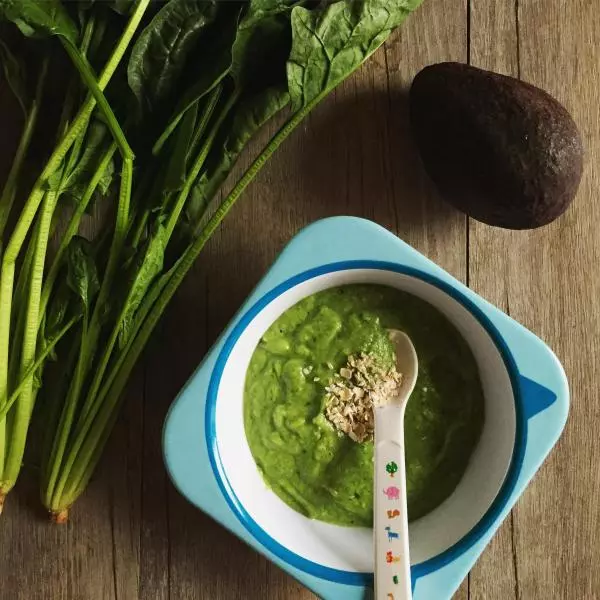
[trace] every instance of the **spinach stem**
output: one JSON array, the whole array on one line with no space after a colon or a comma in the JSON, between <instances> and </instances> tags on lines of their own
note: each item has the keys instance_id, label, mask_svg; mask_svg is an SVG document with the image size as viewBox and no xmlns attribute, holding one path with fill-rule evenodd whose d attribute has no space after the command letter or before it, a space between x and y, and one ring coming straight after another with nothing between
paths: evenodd
<instances>
[{"instance_id":1,"label":"spinach stem","mask_svg":"<svg viewBox=\"0 0 600 600\"><path fill-rule=\"evenodd\" d=\"M26 117L24 128L15 155L13 162L0 198L0 239L1 241L17 191L18 180L26 153L29 147L34 129L36 125L39 113L44 85L47 74L49 61L47 57L43 60L39 78L37 82L35 96Z\"/></svg>"},{"instance_id":2,"label":"spinach stem","mask_svg":"<svg viewBox=\"0 0 600 600\"><path fill-rule=\"evenodd\" d=\"M116 142L123 157L132 159L134 155L132 150L128 143L120 125L103 93L91 68L88 62L79 50L71 43L66 39L61 37L63 46L76 67L88 89L97 103L98 108L103 115L113 137Z\"/></svg>"},{"instance_id":3,"label":"spinach stem","mask_svg":"<svg viewBox=\"0 0 600 600\"><path fill-rule=\"evenodd\" d=\"M5 457L6 451L6 421L4 417L0 425L0 482L3 476ZM0 496L4 495L1 491ZM1 513L1 505L0 507L0 515ZM3 499L2 502L3 505Z\"/></svg>"},{"instance_id":4,"label":"spinach stem","mask_svg":"<svg viewBox=\"0 0 600 600\"><path fill-rule=\"evenodd\" d=\"M33 364L15 387L10 396L5 402L0 402L0 419L4 419L8 412L19 397L21 391L24 387L29 379L45 361L48 356L53 350L59 342L81 317L78 315L71 318L68 322L48 343L42 352L38 356Z\"/></svg>"},{"instance_id":5,"label":"spinach stem","mask_svg":"<svg viewBox=\"0 0 600 600\"><path fill-rule=\"evenodd\" d=\"M171 271L161 291L136 335L131 337L130 341L115 362L107 381L98 396L98 400L78 430L63 469L61 489L54 496L51 508L55 511L59 511L71 505L84 488L83 484L90 476L94 457L98 451L98 446L106 435L122 392L135 365L149 338L166 307L199 254L217 228L235 204L245 189L256 176L272 155L316 104L318 100L309 104L290 118L253 162Z\"/></svg>"},{"instance_id":6,"label":"spinach stem","mask_svg":"<svg viewBox=\"0 0 600 600\"><path fill-rule=\"evenodd\" d=\"M199 143L207 128L211 117L212 117L214 110L222 92L223 87L220 83L211 92L207 100L203 110L202 115L194 133L193 139L190 144L190 155L193 156Z\"/></svg>"},{"instance_id":7,"label":"spinach stem","mask_svg":"<svg viewBox=\"0 0 600 600\"><path fill-rule=\"evenodd\" d=\"M52 466L51 455L54 447L55 433L64 404L63 398L66 398L70 380L79 356L81 331L76 334L73 336L63 365L65 370L59 374L54 386L51 398L50 396L44 404L48 409L45 419L48 425L44 438L42 455L44 459L42 464L40 486L41 499L44 501L45 493L49 478L49 470Z\"/></svg>"},{"instance_id":8,"label":"spinach stem","mask_svg":"<svg viewBox=\"0 0 600 600\"><path fill-rule=\"evenodd\" d=\"M164 145L184 116L185 112L181 112L177 117L170 122L157 141L154 145L152 149L152 153L155 157L160 153Z\"/></svg>"},{"instance_id":9,"label":"spinach stem","mask_svg":"<svg viewBox=\"0 0 600 600\"><path fill-rule=\"evenodd\" d=\"M150 215L151 209L146 207L139 218L131 239L131 247L137 249L138 246L146 229L147 225Z\"/></svg>"},{"instance_id":10,"label":"spinach stem","mask_svg":"<svg viewBox=\"0 0 600 600\"><path fill-rule=\"evenodd\" d=\"M61 266L63 257L70 242L78 230L81 219L85 213L99 183L113 156L117 149L117 145L114 141L103 156L86 189L74 212L71 216L65 230L62 234L59 246L53 259L52 264L47 274L42 293L41 308L41 315L44 314L48 303Z\"/></svg>"},{"instance_id":11,"label":"spinach stem","mask_svg":"<svg viewBox=\"0 0 600 600\"><path fill-rule=\"evenodd\" d=\"M76 408L84 379L92 364L101 327L101 318L104 311L121 256L127 230L133 171L133 164L131 158L125 157L122 166L121 185L116 219L115 230L103 279L90 321L89 328L85 326L82 334L80 354L77 365L75 377L70 387L60 423L57 429L53 450L49 465L49 480L44 492L44 500L47 505L52 505L54 496L61 494L64 486L63 478L59 476L61 470L63 457L68 439L71 433Z\"/></svg>"},{"instance_id":12,"label":"spinach stem","mask_svg":"<svg viewBox=\"0 0 600 600\"><path fill-rule=\"evenodd\" d=\"M203 96L202 95L195 100L191 102L171 120L159 138L155 143L152 149L152 153L155 157L160 153L164 145L185 115L186 113L196 101L200 100ZM205 90L205 95L214 92L214 87L221 87L220 83L222 78L218 78L220 79L212 85L215 86Z\"/></svg>"},{"instance_id":13,"label":"spinach stem","mask_svg":"<svg viewBox=\"0 0 600 600\"><path fill-rule=\"evenodd\" d=\"M135 188L132 198L132 204L128 226L127 235L128 237L134 230L134 234L128 246L136 248L143 235L147 221L151 208L144 205L147 203L147 198L151 193L151 188L153 183L149 175L154 174L151 169L145 170Z\"/></svg>"},{"instance_id":14,"label":"spinach stem","mask_svg":"<svg viewBox=\"0 0 600 600\"><path fill-rule=\"evenodd\" d=\"M11 327L17 340L23 339L27 304L27 300L29 291L32 266L40 224L39 218L35 223L23 262L21 263L14 294L14 302L16 311L13 311ZM13 348L10 355L9 366L9 389L19 379L20 357L20 348Z\"/></svg>"},{"instance_id":15,"label":"spinach stem","mask_svg":"<svg viewBox=\"0 0 600 600\"><path fill-rule=\"evenodd\" d=\"M21 466L24 451L28 425L33 408L33 387L34 379L33 374L28 377L25 376L35 361L38 333L40 300L46 253L52 219L59 197L59 191L48 191L45 196L40 217L40 225L36 241L31 276L21 356L21 366L20 371L21 377L24 381L18 403L16 405L12 434L6 458L3 476L3 490L5 494L10 488L10 484L15 481Z\"/></svg>"},{"instance_id":16,"label":"spinach stem","mask_svg":"<svg viewBox=\"0 0 600 600\"><path fill-rule=\"evenodd\" d=\"M86 356L85 373L91 365L101 327L101 317L105 309L119 263L124 245L128 227L133 171L133 161L129 158L124 158L122 165L121 182L114 233L104 274L90 322L89 333L84 341L82 351Z\"/></svg>"},{"instance_id":17,"label":"spinach stem","mask_svg":"<svg viewBox=\"0 0 600 600\"><path fill-rule=\"evenodd\" d=\"M67 442L71 432L83 381L86 355L84 351L85 335L88 325L88 316L84 311L84 319L80 341L80 348L74 373L71 379L67 394L66 400L63 405L56 431L56 435L53 441L49 462L48 480L45 488L43 502L48 503L51 501Z\"/></svg>"},{"instance_id":18,"label":"spinach stem","mask_svg":"<svg viewBox=\"0 0 600 600\"><path fill-rule=\"evenodd\" d=\"M15 226L3 256L0 274L0 399L8 393L8 374L12 296L14 281L16 260L40 205L46 193L45 184L60 166L67 153L86 126L96 104L93 94L87 98L61 141L55 149L34 185ZM139 0L136 5L118 43L114 49L99 78L97 84L100 91L104 90L122 59L131 40L151 0ZM8 456L0 483L0 494L5 494L16 482L7 478ZM16 437L19 446L27 432L16 432L13 426L12 437ZM16 477L21 464L15 468L15 453L13 455L12 477ZM25 429L28 423L24 423Z\"/></svg>"},{"instance_id":19,"label":"spinach stem","mask_svg":"<svg viewBox=\"0 0 600 600\"><path fill-rule=\"evenodd\" d=\"M166 225L165 246L172 234L193 185L204 163L221 125L238 98L238 94L233 94L217 117L190 171L173 207ZM126 311L134 290L130 289L105 347L103 355L95 369L94 377L87 393L85 403L80 416L83 420L94 403L114 349ZM206 109L199 127L205 129L215 106L218 95L214 94Z\"/></svg>"},{"instance_id":20,"label":"spinach stem","mask_svg":"<svg viewBox=\"0 0 600 600\"><path fill-rule=\"evenodd\" d=\"M18 189L18 181L26 154L30 144L34 129L37 123L44 85L48 71L49 59L45 58L42 62L41 72L36 87L35 95L28 112L26 114L24 128L6 181L0 197L0 240L1 242ZM0 417L0 482L3 482L6 456L8 431L5 417Z\"/></svg>"},{"instance_id":21,"label":"spinach stem","mask_svg":"<svg viewBox=\"0 0 600 600\"><path fill-rule=\"evenodd\" d=\"M190 192L206 159L221 125L235 104L239 97L239 92L235 92L228 100L221 111L202 145L200 150L185 181L184 185L177 198L166 225L166 233L167 241L171 237ZM214 105L209 105L208 109L213 110Z\"/></svg>"},{"instance_id":22,"label":"spinach stem","mask_svg":"<svg viewBox=\"0 0 600 600\"><path fill-rule=\"evenodd\" d=\"M190 154L194 154L199 143L206 130L222 91L223 86L219 84L211 91L205 104L199 121L190 144ZM147 226L151 211L151 208L146 208L136 222L131 239L131 247L137 248ZM153 149L153 153L158 153L163 144L157 141ZM176 119L173 123L178 124L181 119ZM166 134L164 132L159 140ZM206 157L203 158L203 163Z\"/></svg>"}]
</instances>

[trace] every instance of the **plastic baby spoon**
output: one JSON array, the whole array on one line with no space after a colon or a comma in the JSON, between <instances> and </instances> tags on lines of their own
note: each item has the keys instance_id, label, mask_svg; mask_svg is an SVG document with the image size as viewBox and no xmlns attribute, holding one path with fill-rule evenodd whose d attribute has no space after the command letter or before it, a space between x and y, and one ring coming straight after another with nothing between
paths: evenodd
<instances>
[{"instance_id":1,"label":"plastic baby spoon","mask_svg":"<svg viewBox=\"0 0 600 600\"><path fill-rule=\"evenodd\" d=\"M374 409L374 449L374 536L375 558L375 600L412 600L408 528L404 440L404 417L406 405L415 385L418 371L418 360L415 349L409 337L403 332L396 330L389 330L390 338L395 348L396 356L396 369L403 375L400 385L393 396L389 397L388 402Z\"/></svg>"}]
</instances>

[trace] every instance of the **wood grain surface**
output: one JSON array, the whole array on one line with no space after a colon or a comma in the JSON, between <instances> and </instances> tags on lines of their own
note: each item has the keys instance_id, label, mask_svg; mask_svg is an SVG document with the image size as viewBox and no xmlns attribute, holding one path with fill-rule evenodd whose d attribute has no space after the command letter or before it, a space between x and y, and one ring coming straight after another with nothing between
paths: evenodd
<instances>
[{"instance_id":1,"label":"wood grain surface","mask_svg":"<svg viewBox=\"0 0 600 600\"><path fill-rule=\"evenodd\" d=\"M560 443L455 596L462 600L600 600L600 434L600 359L600 238L595 225L600 222L600 7L597 0L425 0L423 6L364 68L332 94L282 148L208 246L174 300L130 384L126 405L96 477L65 527L49 525L39 507L35 465L28 463L0 521L0 600L307 600L315 596L185 502L169 483L162 463L160 439L163 420L170 402L229 319L289 238L305 224L328 215L349 214L364 216L383 224L546 340L555 349L569 376L572 393L570 421ZM587 153L585 174L577 200L566 215L548 227L530 232L505 232L473 222L441 202L424 175L408 132L407 89L415 73L429 63L455 59L516 76L547 89L568 107L582 130ZM5 123L6 90L0 90L0 145L3 157L10 156L15 140ZM0 161L0 177L5 174L7 160Z\"/></svg>"}]
</instances>

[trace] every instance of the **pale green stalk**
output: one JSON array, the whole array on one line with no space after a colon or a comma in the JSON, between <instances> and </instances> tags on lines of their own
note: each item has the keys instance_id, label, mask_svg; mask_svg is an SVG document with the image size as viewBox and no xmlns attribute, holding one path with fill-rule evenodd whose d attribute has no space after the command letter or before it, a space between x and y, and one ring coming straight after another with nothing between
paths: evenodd
<instances>
[{"instance_id":1,"label":"pale green stalk","mask_svg":"<svg viewBox=\"0 0 600 600\"><path fill-rule=\"evenodd\" d=\"M91 475L91 470L99 451L99 444L107 438L107 429L113 420L120 396L138 359L163 312L202 249L246 188L281 144L317 103L315 101L293 116L275 136L263 151L254 161L171 271L171 275L152 307L143 325L119 355L92 408L78 430L72 444L53 495L50 508L57 513L67 508L73 503L84 488L83 484Z\"/></svg>"},{"instance_id":2,"label":"pale green stalk","mask_svg":"<svg viewBox=\"0 0 600 600\"><path fill-rule=\"evenodd\" d=\"M33 375L26 376L35 360L38 334L40 299L47 247L52 219L59 197L58 191L51 191L46 194L42 207L40 219L40 226L36 241L30 284L30 290L27 307L26 319L21 356L20 378L25 380L21 393L19 401L16 405L14 419L11 430L11 437L6 458L3 479L4 484L15 480L21 466L29 422L33 408L33 389L34 379Z\"/></svg>"},{"instance_id":3,"label":"pale green stalk","mask_svg":"<svg viewBox=\"0 0 600 600\"><path fill-rule=\"evenodd\" d=\"M190 143L190 153L193 154L206 130L222 91L222 86L219 85L211 91L196 129L194 137ZM135 227L134 232L131 238L131 246L136 249L147 226L150 215L150 209L145 209ZM204 155L201 160L196 159L195 163L201 167L206 159ZM198 173L196 173L191 181L195 181ZM179 123L179 119L174 122ZM183 198L188 198L186 194Z\"/></svg>"},{"instance_id":4,"label":"pale green stalk","mask_svg":"<svg viewBox=\"0 0 600 600\"><path fill-rule=\"evenodd\" d=\"M237 92L231 96L218 116L202 146L187 177L183 187L176 200L166 225L166 236L168 241L176 226L183 208L186 202L192 188L206 159L221 125L239 97L239 93Z\"/></svg>"},{"instance_id":5,"label":"pale green stalk","mask_svg":"<svg viewBox=\"0 0 600 600\"><path fill-rule=\"evenodd\" d=\"M127 227L132 180L132 172L133 168L131 159L125 157L123 162L120 191L115 230L101 287L94 308L89 327L85 327L82 333L81 348L75 374L68 391L66 400L49 461L49 475L48 482L43 491L44 503L50 506L62 464L62 460L70 434L83 382L92 362L101 328L101 315L107 301L121 256L122 249L124 244Z\"/></svg>"},{"instance_id":6,"label":"pale green stalk","mask_svg":"<svg viewBox=\"0 0 600 600\"><path fill-rule=\"evenodd\" d=\"M18 179L38 118L44 84L46 78L49 60L45 59L42 64L42 68L37 83L35 95L28 112L26 116L23 132L16 150L13 162L0 198L0 240L1 240L7 223L14 200L16 196Z\"/></svg>"},{"instance_id":7,"label":"pale green stalk","mask_svg":"<svg viewBox=\"0 0 600 600\"><path fill-rule=\"evenodd\" d=\"M122 166L121 183L114 233L109 252L107 264L90 323L89 333L84 341L83 352L86 358L84 376L91 365L100 333L102 312L105 308L119 264L124 246L128 229L130 203L133 173L133 164L131 159L124 157Z\"/></svg>"},{"instance_id":8,"label":"pale green stalk","mask_svg":"<svg viewBox=\"0 0 600 600\"><path fill-rule=\"evenodd\" d=\"M236 101L238 96L234 94L225 105L212 127L197 156L190 172L186 178L184 185L177 198L166 225L166 245L173 232L191 189L206 159L221 125ZM104 352L95 370L94 377L87 393L85 402L81 414L81 419L84 419L95 399L111 357L121 326L133 290L130 290L114 326ZM101 306L100 301L95 306ZM209 108L212 111L214 105Z\"/></svg>"},{"instance_id":9,"label":"pale green stalk","mask_svg":"<svg viewBox=\"0 0 600 600\"><path fill-rule=\"evenodd\" d=\"M42 61L42 69L37 83L35 95L25 119L24 129L19 142L12 165L0 198L0 239L1 241L18 189L17 183L30 142L37 122L43 89L48 69L48 59ZM5 418L0 418L0 483L3 479L4 468L6 455L7 425Z\"/></svg>"},{"instance_id":10,"label":"pale green stalk","mask_svg":"<svg viewBox=\"0 0 600 600\"><path fill-rule=\"evenodd\" d=\"M61 266L63 257L72 239L78 231L80 222L93 196L104 173L117 149L117 144L113 142L102 158L83 195L71 217L65 230L61 235L60 243L45 280L42 295L40 314L44 314L57 277Z\"/></svg>"},{"instance_id":11,"label":"pale green stalk","mask_svg":"<svg viewBox=\"0 0 600 600\"><path fill-rule=\"evenodd\" d=\"M61 142L54 151L35 184L18 220L3 257L0 279L0 398L5 397L8 391L8 366L12 296L16 261L22 246L44 196L46 182L60 166L67 153L75 141L85 128L96 104L96 99L92 95L87 98ZM98 89L103 92L124 55L131 40L139 25L150 0L139 0L117 45L103 70L97 83ZM5 468L0 483L0 496L6 494L13 486L20 468L21 458L10 452L6 464L6 468L10 461L11 469ZM16 447L21 447L21 437L24 441L27 426L25 422L25 432L16 432L14 427L12 433L17 436ZM24 416L30 411L26 405L21 412ZM36 329L38 323L36 318Z\"/></svg>"},{"instance_id":12,"label":"pale green stalk","mask_svg":"<svg viewBox=\"0 0 600 600\"><path fill-rule=\"evenodd\" d=\"M11 408L17 400L21 392L27 383L28 380L42 365L58 343L71 328L81 317L75 316L51 339L43 350L36 359L34 363L15 387L10 397L4 402L0 402L0 419L4 419Z\"/></svg>"}]
</instances>

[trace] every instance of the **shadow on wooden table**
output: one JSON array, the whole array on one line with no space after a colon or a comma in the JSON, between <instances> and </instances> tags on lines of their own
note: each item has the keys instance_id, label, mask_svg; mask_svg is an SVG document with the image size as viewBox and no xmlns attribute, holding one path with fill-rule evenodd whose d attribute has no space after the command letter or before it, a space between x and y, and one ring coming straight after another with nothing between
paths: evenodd
<instances>
[{"instance_id":1,"label":"shadow on wooden table","mask_svg":"<svg viewBox=\"0 0 600 600\"><path fill-rule=\"evenodd\" d=\"M308 121L309 130L305 132L299 142L298 162L295 169L290 169L290 179L301 183L302 197L295 197L303 209L301 213L309 221L327 216L341 214L361 216L375 221L402 236L411 235L446 219L451 214L439 200L423 169L410 129L407 90L397 90L390 94L382 91L351 93L355 90L344 89L334 93L335 101L327 103L315 111Z\"/></svg>"}]
</instances>

